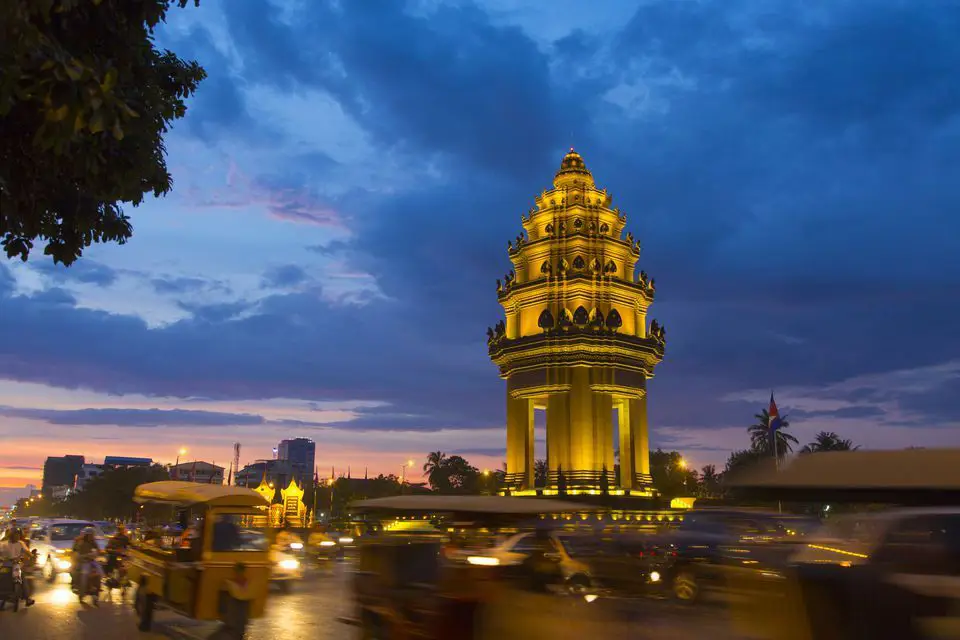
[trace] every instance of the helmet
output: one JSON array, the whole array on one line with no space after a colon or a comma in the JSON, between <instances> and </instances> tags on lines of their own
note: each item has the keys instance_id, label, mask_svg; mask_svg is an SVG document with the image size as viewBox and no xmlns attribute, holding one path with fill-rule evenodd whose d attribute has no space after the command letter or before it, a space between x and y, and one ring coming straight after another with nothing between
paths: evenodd
<instances>
[{"instance_id":1,"label":"helmet","mask_svg":"<svg viewBox=\"0 0 960 640\"><path fill-rule=\"evenodd\" d=\"M81 532L85 535L94 535L96 532L95 528L91 526L86 526Z\"/></svg>"}]
</instances>

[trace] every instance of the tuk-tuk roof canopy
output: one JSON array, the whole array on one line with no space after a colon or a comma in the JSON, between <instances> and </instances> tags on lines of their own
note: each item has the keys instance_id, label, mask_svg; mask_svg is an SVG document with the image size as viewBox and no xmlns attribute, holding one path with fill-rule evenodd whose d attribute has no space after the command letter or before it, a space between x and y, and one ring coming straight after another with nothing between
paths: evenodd
<instances>
[{"instance_id":1,"label":"tuk-tuk roof canopy","mask_svg":"<svg viewBox=\"0 0 960 640\"><path fill-rule=\"evenodd\" d=\"M598 510L602 507L559 500L531 498L491 496L416 495L409 495L363 500L352 503L353 508L365 510L415 511L417 512L430 511L445 513L466 513L516 515L536 515L546 513L554 513Z\"/></svg>"},{"instance_id":2,"label":"tuk-tuk roof canopy","mask_svg":"<svg viewBox=\"0 0 960 640\"><path fill-rule=\"evenodd\" d=\"M140 485L135 489L134 500L139 503L156 502L184 505L207 504L211 506L225 506L252 507L269 506L268 502L261 495L250 489L243 487L205 484L181 481L160 481Z\"/></svg>"},{"instance_id":3,"label":"tuk-tuk roof canopy","mask_svg":"<svg viewBox=\"0 0 960 640\"><path fill-rule=\"evenodd\" d=\"M912 502L927 502L931 499L954 501L960 494L960 449L908 449L900 450L847 451L803 454L791 459L778 470L771 463L764 463L731 477L727 484L732 487L768 496L798 494L814 499L819 494L851 498L859 496L871 501Z\"/></svg>"}]
</instances>

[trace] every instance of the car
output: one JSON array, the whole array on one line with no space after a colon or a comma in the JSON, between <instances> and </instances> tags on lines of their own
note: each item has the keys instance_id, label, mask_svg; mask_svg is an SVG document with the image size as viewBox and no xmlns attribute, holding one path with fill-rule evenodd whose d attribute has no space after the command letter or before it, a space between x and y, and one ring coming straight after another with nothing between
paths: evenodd
<instances>
[{"instance_id":1,"label":"car","mask_svg":"<svg viewBox=\"0 0 960 640\"><path fill-rule=\"evenodd\" d=\"M850 514L832 519L819 531L811 535L790 559L795 571L811 631L817 638L879 638L948 637L958 637L960 625L960 507L928 507L896 509L877 513Z\"/></svg>"},{"instance_id":2,"label":"car","mask_svg":"<svg viewBox=\"0 0 960 640\"><path fill-rule=\"evenodd\" d=\"M473 555L468 555L466 559L469 564L479 566L519 567L540 546L533 532L522 532L510 536L494 547L478 551ZM564 534L560 532L550 532L549 538L555 551L546 555L557 562L566 587L574 593L585 592L595 586L589 565L576 558L569 547L570 534Z\"/></svg>"},{"instance_id":3,"label":"car","mask_svg":"<svg viewBox=\"0 0 960 640\"><path fill-rule=\"evenodd\" d=\"M60 573L69 572L72 567L72 561L69 556L75 539L88 527L92 527L98 536L102 538L102 534L91 521L67 519L53 519L32 530L30 537L30 546L37 550L37 566L41 568L42 574L49 582L53 582Z\"/></svg>"},{"instance_id":4,"label":"car","mask_svg":"<svg viewBox=\"0 0 960 640\"><path fill-rule=\"evenodd\" d=\"M705 509L688 513L676 529L658 537L658 544L664 549L668 548L676 553L674 562L664 577L676 600L689 604L697 602L706 591L726 597L746 593L773 593L783 587L786 579L785 568L799 538L792 536L782 523L779 514L737 509L713 510Z\"/></svg>"},{"instance_id":5,"label":"car","mask_svg":"<svg viewBox=\"0 0 960 640\"><path fill-rule=\"evenodd\" d=\"M664 589L664 576L668 575L676 559L676 552L671 546L663 546L650 536L641 534L561 535L560 539L569 555L586 566L593 585L604 591L627 597L654 595L660 595Z\"/></svg>"}]
</instances>

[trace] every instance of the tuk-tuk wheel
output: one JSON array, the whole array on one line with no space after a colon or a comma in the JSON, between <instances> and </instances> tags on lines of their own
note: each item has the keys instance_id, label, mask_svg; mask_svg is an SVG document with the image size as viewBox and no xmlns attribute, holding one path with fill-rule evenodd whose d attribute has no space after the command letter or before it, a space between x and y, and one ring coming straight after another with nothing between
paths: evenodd
<instances>
[{"instance_id":1,"label":"tuk-tuk wheel","mask_svg":"<svg viewBox=\"0 0 960 640\"><path fill-rule=\"evenodd\" d=\"M138 629L145 632L151 629L156 596L146 592L146 585L142 582L137 589L134 601L134 607L138 617Z\"/></svg>"},{"instance_id":2,"label":"tuk-tuk wheel","mask_svg":"<svg viewBox=\"0 0 960 640\"><path fill-rule=\"evenodd\" d=\"M291 580L283 580L278 583L279 588L282 593L287 594L291 593L293 585Z\"/></svg>"},{"instance_id":3,"label":"tuk-tuk wheel","mask_svg":"<svg viewBox=\"0 0 960 640\"><path fill-rule=\"evenodd\" d=\"M369 615L363 617L361 632L361 640L388 640L389 637L385 630L383 622L380 618L376 616Z\"/></svg>"}]
</instances>

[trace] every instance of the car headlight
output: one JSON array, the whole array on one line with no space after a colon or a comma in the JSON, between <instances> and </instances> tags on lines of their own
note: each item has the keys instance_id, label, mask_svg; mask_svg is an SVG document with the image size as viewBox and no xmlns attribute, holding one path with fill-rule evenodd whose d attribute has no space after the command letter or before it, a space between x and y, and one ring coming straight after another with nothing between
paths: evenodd
<instances>
[{"instance_id":1,"label":"car headlight","mask_svg":"<svg viewBox=\"0 0 960 640\"><path fill-rule=\"evenodd\" d=\"M286 570L296 570L299 566L299 561L295 559L285 559L279 562L279 567Z\"/></svg>"},{"instance_id":2,"label":"car headlight","mask_svg":"<svg viewBox=\"0 0 960 640\"><path fill-rule=\"evenodd\" d=\"M72 565L69 560L59 560L57 564L58 570L62 571L66 571L70 569Z\"/></svg>"},{"instance_id":3,"label":"car headlight","mask_svg":"<svg viewBox=\"0 0 960 640\"><path fill-rule=\"evenodd\" d=\"M470 565L483 566L497 566L501 563L498 558L489 556L468 556L467 561Z\"/></svg>"},{"instance_id":4,"label":"car headlight","mask_svg":"<svg viewBox=\"0 0 960 640\"><path fill-rule=\"evenodd\" d=\"M67 552L67 550L63 549L56 549L55 552L57 554L63 554Z\"/></svg>"},{"instance_id":5,"label":"car headlight","mask_svg":"<svg viewBox=\"0 0 960 640\"><path fill-rule=\"evenodd\" d=\"M652 571L649 575L650 581L655 583L660 581L661 577L660 573L656 571Z\"/></svg>"},{"instance_id":6,"label":"car headlight","mask_svg":"<svg viewBox=\"0 0 960 640\"><path fill-rule=\"evenodd\" d=\"M354 538L350 537L341 537L340 539L340 543L343 544L349 544L354 542Z\"/></svg>"},{"instance_id":7,"label":"car headlight","mask_svg":"<svg viewBox=\"0 0 960 640\"><path fill-rule=\"evenodd\" d=\"M319 546L324 547L331 547L336 545L337 543L334 541L328 540L324 540L319 543Z\"/></svg>"},{"instance_id":8,"label":"car headlight","mask_svg":"<svg viewBox=\"0 0 960 640\"><path fill-rule=\"evenodd\" d=\"M295 550L299 550L303 549L303 543L299 542L294 542L289 545L291 549Z\"/></svg>"}]
</instances>

